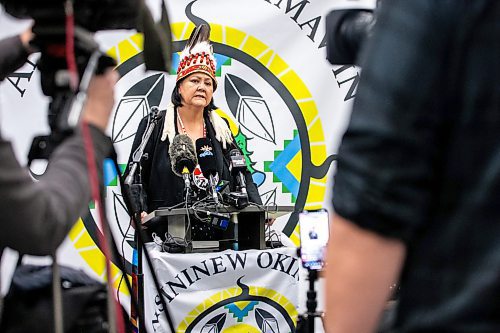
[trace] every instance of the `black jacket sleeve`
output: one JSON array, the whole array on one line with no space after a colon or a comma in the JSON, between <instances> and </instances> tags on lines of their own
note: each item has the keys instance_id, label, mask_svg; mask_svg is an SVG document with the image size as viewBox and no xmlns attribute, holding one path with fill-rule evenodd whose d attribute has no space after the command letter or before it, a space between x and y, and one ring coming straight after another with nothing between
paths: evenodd
<instances>
[{"instance_id":1,"label":"black jacket sleeve","mask_svg":"<svg viewBox=\"0 0 500 333\"><path fill-rule=\"evenodd\" d=\"M256 185L253 181L253 179L251 174L247 169L245 173L246 183L248 196L250 202L260 205L262 205L262 201Z\"/></svg>"},{"instance_id":2,"label":"black jacket sleeve","mask_svg":"<svg viewBox=\"0 0 500 333\"><path fill-rule=\"evenodd\" d=\"M80 216L88 210L88 204L90 200L90 187L88 178L86 157L82 135L78 130L74 135L65 140L53 153L46 171L38 182L33 181L28 172L17 162L11 143L0 138L0 210L2 214L0 220L0 245L9 247L22 253L37 255L47 255L52 253L64 239L70 229ZM111 140L96 128L90 127L91 136L93 140L96 167L102 180L103 159L110 154Z\"/></svg>"}]
</instances>

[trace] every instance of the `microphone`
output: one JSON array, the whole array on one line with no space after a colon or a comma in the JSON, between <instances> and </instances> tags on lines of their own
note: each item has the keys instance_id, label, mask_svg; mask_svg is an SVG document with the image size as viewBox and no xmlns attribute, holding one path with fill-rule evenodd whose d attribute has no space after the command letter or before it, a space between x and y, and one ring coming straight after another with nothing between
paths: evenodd
<instances>
[{"instance_id":1,"label":"microphone","mask_svg":"<svg viewBox=\"0 0 500 333\"><path fill-rule=\"evenodd\" d=\"M196 152L201 171L205 177L209 179L209 184L215 204L218 205L218 200L217 193L215 188L217 184L216 183L217 170L215 157L212 144L208 138L200 138L196 140Z\"/></svg>"},{"instance_id":2,"label":"microphone","mask_svg":"<svg viewBox=\"0 0 500 333\"><path fill-rule=\"evenodd\" d=\"M238 149L232 149L229 154L230 156L230 165L229 169L233 177L235 177L237 185L237 190L244 194L247 194L245 178L243 173L246 169L246 162L244 157Z\"/></svg>"},{"instance_id":3,"label":"microphone","mask_svg":"<svg viewBox=\"0 0 500 333\"><path fill-rule=\"evenodd\" d=\"M192 140L188 135L184 134L180 134L175 136L170 145L169 149L169 153L171 161L172 172L178 176L183 178L185 184L185 188L189 193L190 185L190 175L194 170L197 164L198 164L194 146Z\"/></svg>"},{"instance_id":4,"label":"microphone","mask_svg":"<svg viewBox=\"0 0 500 333\"><path fill-rule=\"evenodd\" d=\"M232 176L236 183L236 192L225 193L223 197L226 203L233 207L240 209L247 207L249 203L244 172L247 168L245 158L238 149L234 149L229 152L230 158L230 163L229 168Z\"/></svg>"}]
</instances>

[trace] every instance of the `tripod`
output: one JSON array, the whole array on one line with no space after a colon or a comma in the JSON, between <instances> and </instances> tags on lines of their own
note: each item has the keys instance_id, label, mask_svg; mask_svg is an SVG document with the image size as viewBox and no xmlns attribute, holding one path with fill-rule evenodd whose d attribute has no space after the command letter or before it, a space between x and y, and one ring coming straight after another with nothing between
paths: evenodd
<instances>
[{"instance_id":1,"label":"tripod","mask_svg":"<svg viewBox=\"0 0 500 333\"><path fill-rule=\"evenodd\" d=\"M315 289L315 283L318 277L318 270L308 268L308 274L309 288L307 292L307 298L306 305L307 311L305 314L299 315L297 323L297 333L315 333L315 318L322 316L322 312L316 312L317 302L317 293Z\"/></svg>"}]
</instances>

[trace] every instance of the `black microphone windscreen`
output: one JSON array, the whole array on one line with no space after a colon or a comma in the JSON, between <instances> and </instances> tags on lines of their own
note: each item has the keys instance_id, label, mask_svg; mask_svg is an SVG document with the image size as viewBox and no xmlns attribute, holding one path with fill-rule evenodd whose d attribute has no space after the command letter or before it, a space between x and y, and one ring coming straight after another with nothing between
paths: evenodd
<instances>
[{"instance_id":1,"label":"black microphone windscreen","mask_svg":"<svg viewBox=\"0 0 500 333\"><path fill-rule=\"evenodd\" d=\"M215 176L216 172L217 174L216 160L213 147L210 140L207 138L200 138L196 140L196 152L199 164L202 172L205 177L211 175Z\"/></svg>"},{"instance_id":2,"label":"black microphone windscreen","mask_svg":"<svg viewBox=\"0 0 500 333\"><path fill-rule=\"evenodd\" d=\"M191 139L188 135L184 134L180 134L175 136L170 145L169 150L169 154L171 162L172 170L177 176L182 176L182 170L186 167L191 174L198 163L195 150L193 143Z\"/></svg>"}]
</instances>

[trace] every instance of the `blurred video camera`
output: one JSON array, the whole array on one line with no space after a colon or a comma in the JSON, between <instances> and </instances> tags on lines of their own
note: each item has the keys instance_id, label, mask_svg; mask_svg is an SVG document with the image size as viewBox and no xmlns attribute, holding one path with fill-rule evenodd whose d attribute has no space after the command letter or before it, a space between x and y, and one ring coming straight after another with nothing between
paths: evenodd
<instances>
[{"instance_id":1,"label":"blurred video camera","mask_svg":"<svg viewBox=\"0 0 500 333\"><path fill-rule=\"evenodd\" d=\"M84 27L88 30L94 32L101 30L118 29L131 29L136 27L136 19L139 9L140 1L132 0L74 0L75 24ZM0 2L8 13L17 18L33 18L36 24L48 26L63 22L66 15L65 10L65 6L66 0L1 0Z\"/></svg>"},{"instance_id":2,"label":"blurred video camera","mask_svg":"<svg viewBox=\"0 0 500 333\"><path fill-rule=\"evenodd\" d=\"M34 139L28 158L29 163L34 159L48 159L54 148L70 134L77 124L86 98L86 91L92 75L103 73L105 69L116 65L114 60L100 51L99 46L93 37L93 33L102 30L125 29L134 29L144 33L144 61L147 69L163 71L169 68L171 56L171 36L165 4L162 2L162 17L160 23L155 23L144 0L0 0L6 12L19 19L31 18L34 22L32 28L34 36L31 45L42 53L37 64L40 73L42 92L50 98L48 117L51 134L47 136L39 136Z\"/></svg>"},{"instance_id":3,"label":"blurred video camera","mask_svg":"<svg viewBox=\"0 0 500 333\"><path fill-rule=\"evenodd\" d=\"M37 65L41 73L41 81L43 93L48 96L55 97L60 90L64 90L69 87L69 79L61 73L69 68L67 64L72 52L74 48L74 57L80 78L83 73L91 54L98 49L98 45L93 39L92 33L100 30L121 29L131 29L136 28L137 16L139 9L139 1L131 0L76 0L72 1L60 0L0 0L6 12L17 18L23 19L30 18L34 20L33 30L35 37L30 43L41 52L41 57ZM73 34L72 39L68 40L68 34ZM68 45L71 41L74 45Z\"/></svg>"},{"instance_id":4,"label":"blurred video camera","mask_svg":"<svg viewBox=\"0 0 500 333\"><path fill-rule=\"evenodd\" d=\"M366 8L346 9L332 10L326 17L326 30L327 60L334 65L359 65L359 58L360 50L367 38L371 35L372 29L376 21L376 13L380 5L381 0L377 0L375 10Z\"/></svg>"}]
</instances>

